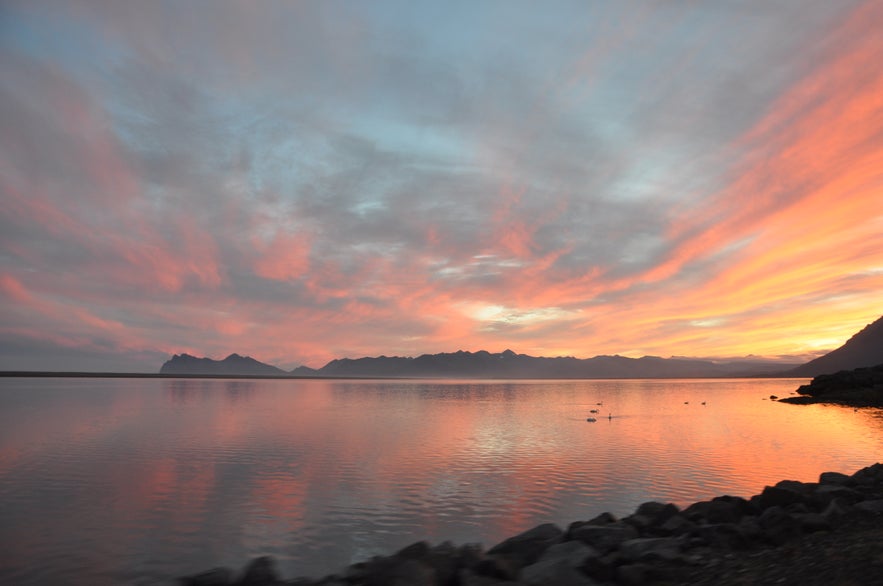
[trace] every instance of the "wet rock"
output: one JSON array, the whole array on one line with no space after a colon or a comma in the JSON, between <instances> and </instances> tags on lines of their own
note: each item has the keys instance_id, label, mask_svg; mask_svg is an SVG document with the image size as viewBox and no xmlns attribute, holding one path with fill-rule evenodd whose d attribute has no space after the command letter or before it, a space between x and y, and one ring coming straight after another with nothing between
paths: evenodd
<instances>
[{"instance_id":1,"label":"wet rock","mask_svg":"<svg viewBox=\"0 0 883 586\"><path fill-rule=\"evenodd\" d=\"M572 538L580 541L595 548L602 553L607 553L617 549L622 542L631 539L639 537L639 531L634 527L624 523L618 523L600 526L592 525L584 525L573 530L571 534Z\"/></svg>"},{"instance_id":2,"label":"wet rock","mask_svg":"<svg viewBox=\"0 0 883 586\"><path fill-rule=\"evenodd\" d=\"M883 464L878 463L860 470L852 475L851 480L858 486L871 486L879 484L883 481Z\"/></svg>"},{"instance_id":3,"label":"wet rock","mask_svg":"<svg viewBox=\"0 0 883 586\"><path fill-rule=\"evenodd\" d=\"M237 586L274 586L280 581L276 571L276 562L271 556L261 556L254 559L247 565L241 578L236 582Z\"/></svg>"},{"instance_id":4,"label":"wet rock","mask_svg":"<svg viewBox=\"0 0 883 586\"><path fill-rule=\"evenodd\" d=\"M535 563L525 567L520 574L520 582L532 586L539 586L551 584L562 586L591 586L598 584L578 568L573 566L569 560L563 557L552 557L542 559Z\"/></svg>"},{"instance_id":5,"label":"wet rock","mask_svg":"<svg viewBox=\"0 0 883 586\"><path fill-rule=\"evenodd\" d=\"M219 567L191 576L180 578L178 583L182 586L228 586L231 582L233 574L231 570L223 567Z\"/></svg>"},{"instance_id":6,"label":"wet rock","mask_svg":"<svg viewBox=\"0 0 883 586\"><path fill-rule=\"evenodd\" d=\"M678 515L672 516L658 527L658 531L661 535L678 536L687 534L695 530L697 525L679 513Z\"/></svg>"},{"instance_id":7,"label":"wet rock","mask_svg":"<svg viewBox=\"0 0 883 586\"><path fill-rule=\"evenodd\" d=\"M620 566L616 572L616 578L618 583L629 586L639 586L646 583L649 578L649 567L644 564L637 563Z\"/></svg>"},{"instance_id":8,"label":"wet rock","mask_svg":"<svg viewBox=\"0 0 883 586\"><path fill-rule=\"evenodd\" d=\"M695 533L707 544L717 548L726 549L746 549L751 543L735 524L729 523L717 523L715 524L706 524L698 526Z\"/></svg>"},{"instance_id":9,"label":"wet rock","mask_svg":"<svg viewBox=\"0 0 883 586\"><path fill-rule=\"evenodd\" d=\"M763 531L763 536L765 540L775 545L781 545L801 534L800 522L786 512L784 508L780 506L773 506L766 509L760 516L758 520Z\"/></svg>"},{"instance_id":10,"label":"wet rock","mask_svg":"<svg viewBox=\"0 0 883 586\"><path fill-rule=\"evenodd\" d=\"M537 561L544 551L553 544L561 542L564 536L564 531L554 524L549 523L540 525L504 541L488 550L488 554L504 555L516 557L522 561L524 565L529 565Z\"/></svg>"},{"instance_id":11,"label":"wet rock","mask_svg":"<svg viewBox=\"0 0 883 586\"><path fill-rule=\"evenodd\" d=\"M853 489L842 485L830 484L821 484L813 493L810 498L810 502L814 504L819 508L824 508L833 500L837 499L849 504L853 504L863 499L863 495L859 492Z\"/></svg>"},{"instance_id":12,"label":"wet rock","mask_svg":"<svg viewBox=\"0 0 883 586\"><path fill-rule=\"evenodd\" d=\"M820 474L819 484L826 485L835 485L846 486L851 482L851 478L848 475L836 472L824 472Z\"/></svg>"},{"instance_id":13,"label":"wet rock","mask_svg":"<svg viewBox=\"0 0 883 586\"><path fill-rule=\"evenodd\" d=\"M640 516L649 519L651 527L660 525L675 515L679 514L680 510L674 504L651 501L641 504L637 509L634 516Z\"/></svg>"},{"instance_id":14,"label":"wet rock","mask_svg":"<svg viewBox=\"0 0 883 586\"><path fill-rule=\"evenodd\" d=\"M604 582L609 582L615 579L617 567L622 564L622 556L617 552L613 552L596 558L588 558L585 563L583 569L588 575L594 579Z\"/></svg>"},{"instance_id":15,"label":"wet rock","mask_svg":"<svg viewBox=\"0 0 883 586\"><path fill-rule=\"evenodd\" d=\"M752 507L746 499L740 497L726 496L713 498L707 507L706 518L709 523L736 523L744 516L752 512Z\"/></svg>"},{"instance_id":16,"label":"wet rock","mask_svg":"<svg viewBox=\"0 0 883 586\"><path fill-rule=\"evenodd\" d=\"M619 551L625 560L630 562L663 560L664 561L673 561L681 559L681 551L682 547L679 539L668 537L661 537L659 538L638 538L625 541L620 544Z\"/></svg>"},{"instance_id":17,"label":"wet rock","mask_svg":"<svg viewBox=\"0 0 883 586\"><path fill-rule=\"evenodd\" d=\"M877 515L883 514L883 499L878 499L876 500L869 500L861 502L856 504L854 508L860 511Z\"/></svg>"},{"instance_id":18,"label":"wet rock","mask_svg":"<svg viewBox=\"0 0 883 586\"><path fill-rule=\"evenodd\" d=\"M826 531L831 529L831 524L824 516L818 513L807 513L794 515L794 518L799 522L801 529L804 533L811 533L819 531Z\"/></svg>"},{"instance_id":19,"label":"wet rock","mask_svg":"<svg viewBox=\"0 0 883 586\"><path fill-rule=\"evenodd\" d=\"M762 494L752 497L751 501L758 509L762 511L771 507L778 506L785 507L793 504L802 502L804 498L803 494L791 488L776 486L768 486L763 489Z\"/></svg>"},{"instance_id":20,"label":"wet rock","mask_svg":"<svg viewBox=\"0 0 883 586\"><path fill-rule=\"evenodd\" d=\"M470 569L474 574L505 581L515 581L523 564L513 557L502 555L490 555L478 561Z\"/></svg>"},{"instance_id":21,"label":"wet rock","mask_svg":"<svg viewBox=\"0 0 883 586\"><path fill-rule=\"evenodd\" d=\"M820 514L825 519L829 526L834 527L839 524L848 513L851 508L850 504L844 500L834 498Z\"/></svg>"},{"instance_id":22,"label":"wet rock","mask_svg":"<svg viewBox=\"0 0 883 586\"><path fill-rule=\"evenodd\" d=\"M506 580L479 574L467 569L468 570L462 570L459 576L459 584L462 586L518 586L520 583L510 580Z\"/></svg>"}]
</instances>

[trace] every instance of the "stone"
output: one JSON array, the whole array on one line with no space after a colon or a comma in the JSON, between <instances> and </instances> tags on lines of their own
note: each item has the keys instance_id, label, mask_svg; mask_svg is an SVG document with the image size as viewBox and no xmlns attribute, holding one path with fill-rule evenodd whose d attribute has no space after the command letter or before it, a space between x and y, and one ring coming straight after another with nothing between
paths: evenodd
<instances>
[{"instance_id":1,"label":"stone","mask_svg":"<svg viewBox=\"0 0 883 586\"><path fill-rule=\"evenodd\" d=\"M182 586L228 586L231 582L233 573L229 568L219 567L191 576L181 578L178 583Z\"/></svg>"},{"instance_id":2,"label":"stone","mask_svg":"<svg viewBox=\"0 0 883 586\"><path fill-rule=\"evenodd\" d=\"M860 492L842 485L830 484L822 484L814 491L810 497L810 502L820 508L825 508L833 499L838 499L845 503L852 504L864 499Z\"/></svg>"},{"instance_id":3,"label":"stone","mask_svg":"<svg viewBox=\"0 0 883 586\"><path fill-rule=\"evenodd\" d=\"M488 556L480 560L469 569L477 575L489 577L499 580L510 581L515 581L523 564L514 558L509 556L488 555Z\"/></svg>"},{"instance_id":4,"label":"stone","mask_svg":"<svg viewBox=\"0 0 883 586\"><path fill-rule=\"evenodd\" d=\"M648 568L643 564L629 564L618 567L616 571L616 578L618 583L630 586L639 586L646 583L649 577Z\"/></svg>"},{"instance_id":5,"label":"stone","mask_svg":"<svg viewBox=\"0 0 883 586\"><path fill-rule=\"evenodd\" d=\"M650 526L656 526L660 525L675 515L679 514L680 510L674 504L651 501L640 505L634 514L649 519Z\"/></svg>"},{"instance_id":6,"label":"stone","mask_svg":"<svg viewBox=\"0 0 883 586\"><path fill-rule=\"evenodd\" d=\"M805 496L811 493L814 489L818 487L818 483L808 483L792 480L782 480L775 484L775 488L783 488L795 491Z\"/></svg>"},{"instance_id":7,"label":"stone","mask_svg":"<svg viewBox=\"0 0 883 586\"><path fill-rule=\"evenodd\" d=\"M571 537L595 548L603 554L617 549L622 542L631 539L639 537L639 532L633 526L623 523L617 523L602 526L588 525L584 525L572 531Z\"/></svg>"},{"instance_id":8,"label":"stone","mask_svg":"<svg viewBox=\"0 0 883 586\"><path fill-rule=\"evenodd\" d=\"M725 496L715 498L711 500L705 512L708 523L736 523L751 510L751 506L747 500L737 497Z\"/></svg>"},{"instance_id":9,"label":"stone","mask_svg":"<svg viewBox=\"0 0 883 586\"><path fill-rule=\"evenodd\" d=\"M507 539L488 550L488 554L501 554L513 556L523 561L523 565L529 565L536 562L545 550L550 546L563 540L564 531L554 524L546 523Z\"/></svg>"},{"instance_id":10,"label":"stone","mask_svg":"<svg viewBox=\"0 0 883 586\"><path fill-rule=\"evenodd\" d=\"M677 514L668 519L658 527L658 532L664 535L672 535L677 536L686 534L692 532L697 525L681 514Z\"/></svg>"},{"instance_id":11,"label":"stone","mask_svg":"<svg viewBox=\"0 0 883 586\"><path fill-rule=\"evenodd\" d=\"M617 552L613 552L596 558L594 557L587 559L583 569L589 576L603 582L609 582L615 580L616 568L622 563L622 556Z\"/></svg>"},{"instance_id":12,"label":"stone","mask_svg":"<svg viewBox=\"0 0 883 586\"><path fill-rule=\"evenodd\" d=\"M668 537L661 537L657 538L638 538L625 541L620 544L619 551L623 558L630 562L663 560L664 561L674 561L681 558L681 543L679 539Z\"/></svg>"},{"instance_id":13,"label":"stone","mask_svg":"<svg viewBox=\"0 0 883 586\"><path fill-rule=\"evenodd\" d=\"M569 562L566 558L550 557L539 561L523 568L518 581L531 586L539 586L553 584L560 586L592 586L597 583Z\"/></svg>"},{"instance_id":14,"label":"stone","mask_svg":"<svg viewBox=\"0 0 883 586\"><path fill-rule=\"evenodd\" d=\"M760 516L758 520L763 530L763 537L769 542L775 545L781 545L800 534L801 530L800 524L797 520L787 513L783 507L779 506L771 506L765 510Z\"/></svg>"},{"instance_id":15,"label":"stone","mask_svg":"<svg viewBox=\"0 0 883 586\"><path fill-rule=\"evenodd\" d=\"M247 565L241 578L236 582L237 586L274 586L279 580L276 570L276 562L271 556L261 556L254 559Z\"/></svg>"},{"instance_id":16,"label":"stone","mask_svg":"<svg viewBox=\"0 0 883 586\"><path fill-rule=\"evenodd\" d=\"M792 515L799 523L803 532L810 533L821 531L826 531L831 529L831 524L824 516L818 513L807 513L803 514Z\"/></svg>"},{"instance_id":17,"label":"stone","mask_svg":"<svg viewBox=\"0 0 883 586\"><path fill-rule=\"evenodd\" d=\"M794 489L777 486L766 486L760 495L753 496L752 501L760 511L764 510L774 506L781 506L783 507L804 501L803 494Z\"/></svg>"},{"instance_id":18,"label":"stone","mask_svg":"<svg viewBox=\"0 0 883 586\"><path fill-rule=\"evenodd\" d=\"M840 523L843 518L848 514L851 505L843 499L836 498L831 500L821 514L821 515L830 526L835 526Z\"/></svg>"},{"instance_id":19,"label":"stone","mask_svg":"<svg viewBox=\"0 0 883 586\"><path fill-rule=\"evenodd\" d=\"M579 541L571 540L550 546L541 556L540 561L549 560L564 560L575 568L583 567L589 559L601 557L601 553L594 548Z\"/></svg>"},{"instance_id":20,"label":"stone","mask_svg":"<svg viewBox=\"0 0 883 586\"><path fill-rule=\"evenodd\" d=\"M459 582L460 586L517 586L519 583L509 580L505 580L488 576L477 574L470 570L464 568L459 575Z\"/></svg>"},{"instance_id":21,"label":"stone","mask_svg":"<svg viewBox=\"0 0 883 586\"><path fill-rule=\"evenodd\" d=\"M836 472L822 472L819 478L819 484L828 485L835 485L846 486L851 482L851 478L848 475Z\"/></svg>"},{"instance_id":22,"label":"stone","mask_svg":"<svg viewBox=\"0 0 883 586\"><path fill-rule=\"evenodd\" d=\"M702 539L705 543L714 547L726 549L744 549L749 546L749 542L744 535L734 523L716 523L714 524L704 524L697 527L696 532Z\"/></svg>"},{"instance_id":23,"label":"stone","mask_svg":"<svg viewBox=\"0 0 883 586\"><path fill-rule=\"evenodd\" d=\"M861 502L855 504L854 508L860 511L867 513L871 513L877 515L883 514L883 499L877 499L875 500L869 500Z\"/></svg>"}]
</instances>

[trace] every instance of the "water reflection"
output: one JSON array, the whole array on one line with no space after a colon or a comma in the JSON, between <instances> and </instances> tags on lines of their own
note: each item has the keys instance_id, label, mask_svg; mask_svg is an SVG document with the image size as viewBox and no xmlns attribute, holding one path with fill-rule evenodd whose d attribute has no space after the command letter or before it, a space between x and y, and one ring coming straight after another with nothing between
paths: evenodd
<instances>
[{"instance_id":1,"label":"water reflection","mask_svg":"<svg viewBox=\"0 0 883 586\"><path fill-rule=\"evenodd\" d=\"M286 576L322 574L371 555L388 552L416 540L492 543L540 522L566 523L608 510L621 515L650 498L684 504L725 493L747 496L782 478L810 481L824 470L852 471L873 462L883 451L883 418L874 411L814 405L799 407L762 400L772 394L785 395L802 381L366 381L142 380L44 383L42 388L4 384L0 393L0 502L0 540L10 544L6 558L19 561L0 570L0 582L21 584L58 583L64 575L77 575L92 583L168 583L170 577L218 565L238 566L253 555L274 554ZM54 567L35 572L34 559L54 559ZM603 408L597 423L586 423L588 413Z\"/></svg>"},{"instance_id":2,"label":"water reflection","mask_svg":"<svg viewBox=\"0 0 883 586\"><path fill-rule=\"evenodd\" d=\"M232 403L249 400L256 389L256 383L252 380L217 380L195 379L176 379L172 380L163 380L163 391L172 403L183 405L196 401L206 401L214 399L220 387L227 399Z\"/></svg>"}]
</instances>

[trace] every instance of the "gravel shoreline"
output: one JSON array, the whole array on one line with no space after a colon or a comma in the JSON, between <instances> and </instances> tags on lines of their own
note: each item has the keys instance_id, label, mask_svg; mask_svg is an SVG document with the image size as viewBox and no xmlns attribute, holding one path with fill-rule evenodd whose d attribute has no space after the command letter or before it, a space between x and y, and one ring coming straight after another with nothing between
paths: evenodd
<instances>
[{"instance_id":1,"label":"gravel shoreline","mask_svg":"<svg viewBox=\"0 0 883 586\"><path fill-rule=\"evenodd\" d=\"M508 539L486 550L480 544L455 545L449 542L434 546L420 541L389 556L380 556L349 566L338 573L320 578L284 579L277 574L275 560L266 556L254 559L238 572L222 567L178 579L180 586L437 586L554 585L571 586L659 584L663 586L768 584L883 585L883 464L877 463L849 475L833 472L822 472L818 482L806 483L786 479L748 499L724 496L692 504L681 511L673 504L650 502L640 505L632 515L619 519L608 513L563 528L546 523Z\"/></svg>"}]
</instances>

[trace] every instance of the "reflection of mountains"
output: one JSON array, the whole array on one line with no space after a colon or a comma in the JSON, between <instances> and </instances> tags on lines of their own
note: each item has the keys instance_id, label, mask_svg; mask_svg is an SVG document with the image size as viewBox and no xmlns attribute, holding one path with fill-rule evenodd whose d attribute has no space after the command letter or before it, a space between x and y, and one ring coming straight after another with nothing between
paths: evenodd
<instances>
[{"instance_id":1,"label":"reflection of mountains","mask_svg":"<svg viewBox=\"0 0 883 586\"><path fill-rule=\"evenodd\" d=\"M219 385L223 388L225 396L230 403L241 403L250 400L256 385L253 381L245 380L210 381L194 379L187 380L175 380L165 381L163 385L164 392L172 403L184 405L206 400L216 395Z\"/></svg>"}]
</instances>

